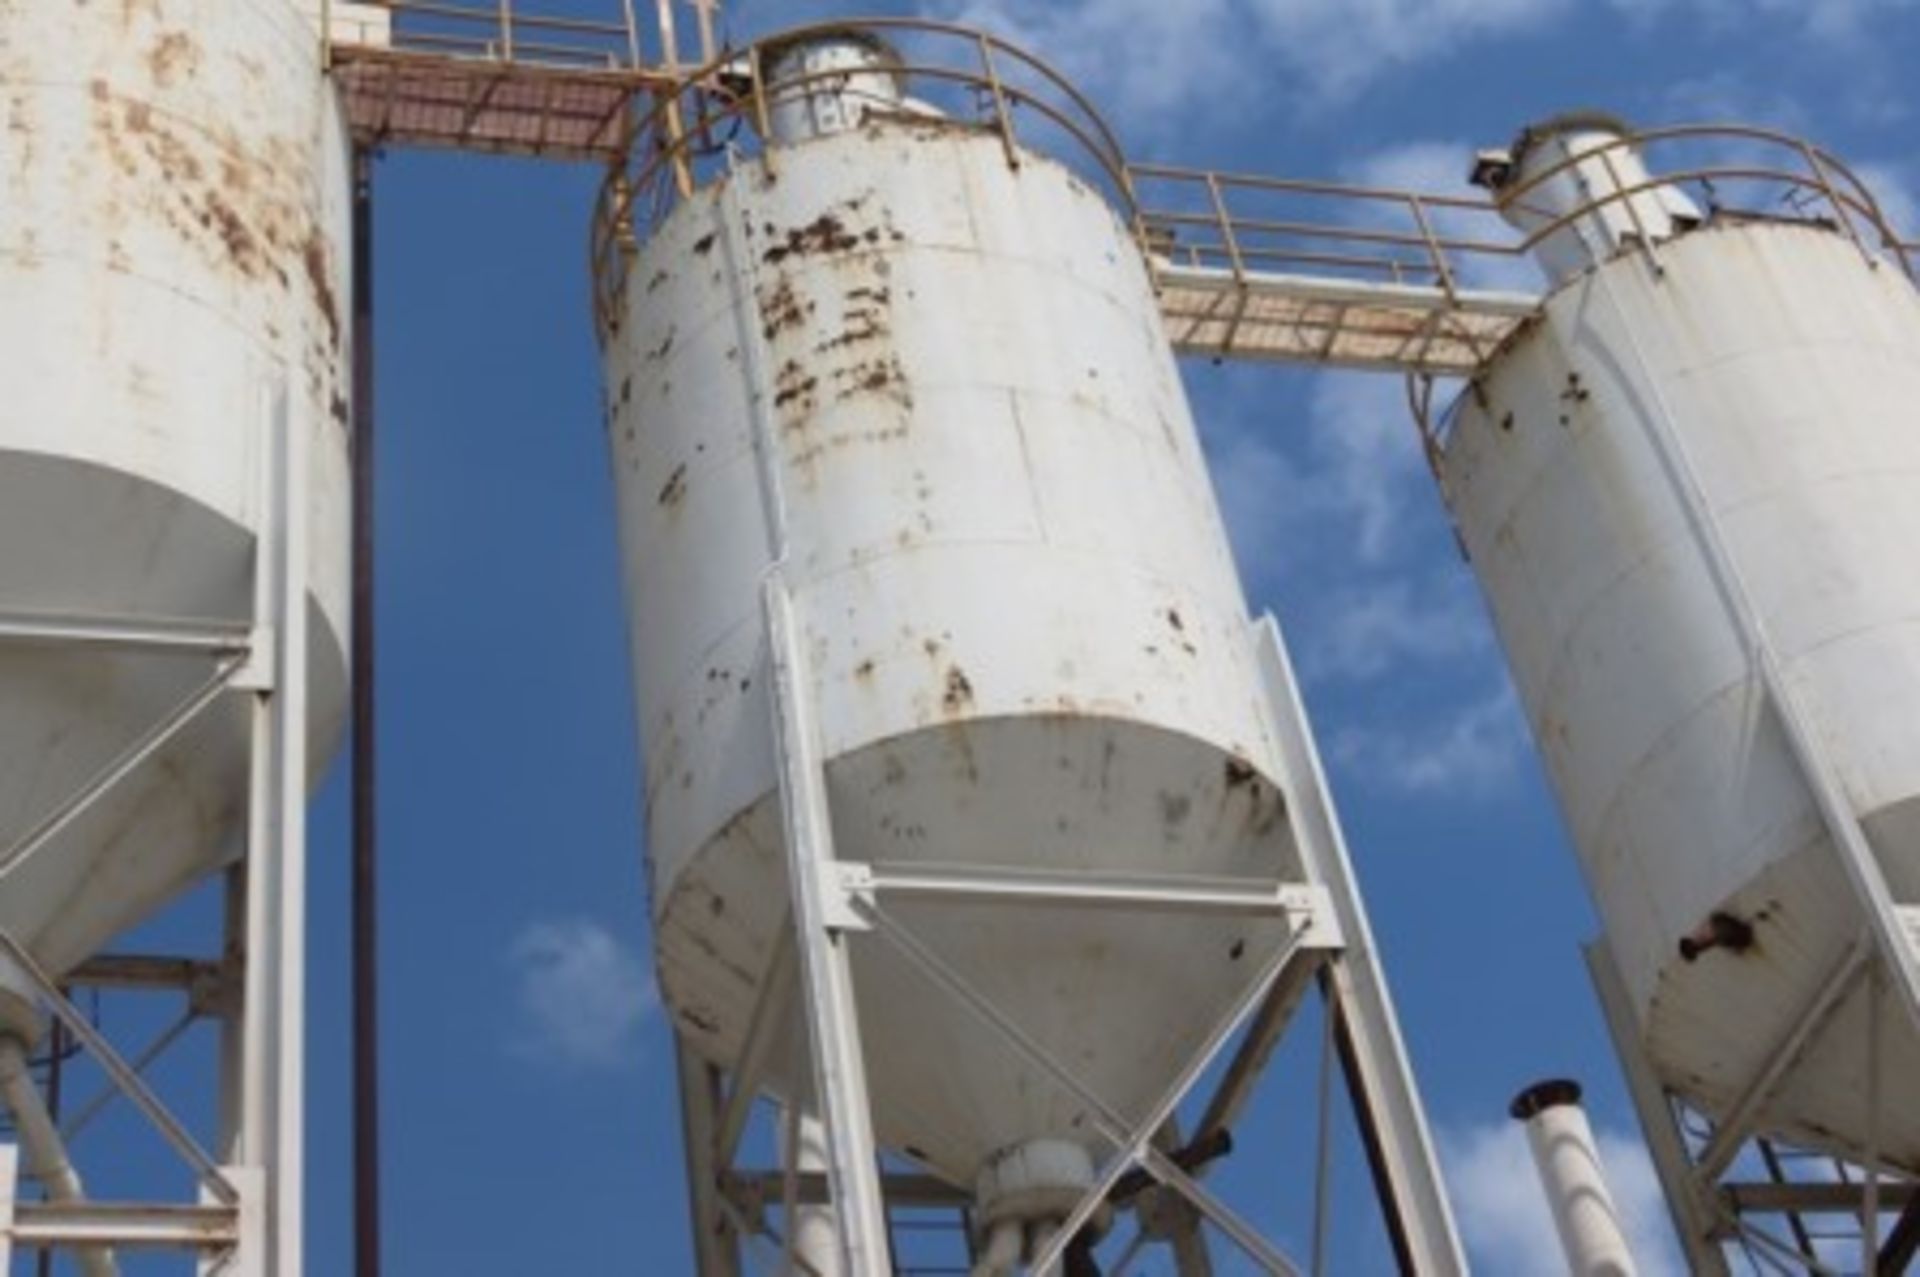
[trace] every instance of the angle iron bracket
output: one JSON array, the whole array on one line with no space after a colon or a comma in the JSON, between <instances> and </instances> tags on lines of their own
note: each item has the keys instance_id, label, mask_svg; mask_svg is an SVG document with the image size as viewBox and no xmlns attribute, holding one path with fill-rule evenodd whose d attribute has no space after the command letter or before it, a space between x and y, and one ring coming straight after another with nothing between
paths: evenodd
<instances>
[{"instance_id":1,"label":"angle iron bracket","mask_svg":"<svg viewBox=\"0 0 1920 1277\"><path fill-rule=\"evenodd\" d=\"M1296 926L1298 946L1304 950L1338 951L1345 948L1345 939L1330 892L1324 885L1291 884L1280 888L1280 904Z\"/></svg>"},{"instance_id":2,"label":"angle iron bracket","mask_svg":"<svg viewBox=\"0 0 1920 1277\"><path fill-rule=\"evenodd\" d=\"M229 681L229 686L237 691L264 693L273 692L276 681L276 635L273 626L256 624L250 631L245 644L246 655Z\"/></svg>"},{"instance_id":3,"label":"angle iron bracket","mask_svg":"<svg viewBox=\"0 0 1920 1277\"><path fill-rule=\"evenodd\" d=\"M872 867L865 863L834 860L816 861L823 924L829 932L864 932L872 930L871 913L875 906L876 888Z\"/></svg>"}]
</instances>

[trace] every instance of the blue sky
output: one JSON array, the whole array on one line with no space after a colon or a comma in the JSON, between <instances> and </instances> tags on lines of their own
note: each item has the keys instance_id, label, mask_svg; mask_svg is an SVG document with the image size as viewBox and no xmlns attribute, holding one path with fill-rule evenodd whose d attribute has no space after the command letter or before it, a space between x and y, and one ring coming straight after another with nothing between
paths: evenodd
<instances>
[{"instance_id":1,"label":"blue sky","mask_svg":"<svg viewBox=\"0 0 1920 1277\"><path fill-rule=\"evenodd\" d=\"M689 1268L670 1042L647 973L636 748L585 261L594 172L490 159L399 153L378 174L383 889L388 1260L396 1274L673 1273ZM1254 609L1275 609L1294 644L1422 1085L1480 1272L1553 1273L1550 1232L1505 1103L1524 1083L1559 1073L1584 1079L1617 1188L1647 1245L1663 1248L1661 1213L1577 951L1596 926L1474 587L1419 458L1397 380L1192 362L1185 369ZM1573 106L1601 106L1646 123L1737 117L1805 131L1862 166L1908 211L1920 186L1911 68L1920 63L1920 5L1908 0L1014 0L934 3L920 10L982 22L1055 58L1104 106L1136 157L1257 172L1457 186L1473 147L1503 143L1525 122ZM313 811L310 1272L347 1272L345 810L337 773ZM1362 1226L1350 1151L1340 1179L1354 1222L1335 1271L1382 1271L1379 1243ZM768 31L831 8L742 0L731 15L736 34ZM1283 1195L1269 1165L1242 1161L1221 1178L1260 1212ZM1300 1144L1311 1139L1300 1115L1277 1100L1253 1115ZM210 911L201 897L141 938L185 934ZM571 0L569 11L613 13L613 0ZM179 1079L206 1046L195 1042L167 1076Z\"/></svg>"}]
</instances>

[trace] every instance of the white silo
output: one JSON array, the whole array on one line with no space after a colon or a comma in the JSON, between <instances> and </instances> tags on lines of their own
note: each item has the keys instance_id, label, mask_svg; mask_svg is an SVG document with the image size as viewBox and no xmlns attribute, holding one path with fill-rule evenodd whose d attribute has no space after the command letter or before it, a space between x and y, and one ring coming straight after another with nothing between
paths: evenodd
<instances>
[{"instance_id":1,"label":"white silo","mask_svg":"<svg viewBox=\"0 0 1920 1277\"><path fill-rule=\"evenodd\" d=\"M1537 237L1554 285L1540 317L1517 332L1460 399L1440 467L1447 499L1492 611L1606 930L1601 963L1620 974L1634 1044L1662 1085L1721 1126L1703 1161L1710 1180L1743 1133L1762 1133L1850 1158L1920 1171L1920 1041L1897 905L1920 899L1920 590L1911 550L1919 541L1920 293L1866 222L1873 211L1838 165L1808 148L1794 153L1801 193L1822 215L1711 215L1649 174L1618 125L1577 116L1528 131L1510 159L1484 169L1503 213ZM1868 988L1884 988L1876 1061L1866 1014ZM1722 167L1755 175L1767 164L1742 156ZM1861 945L1889 976L1869 982Z\"/></svg>"},{"instance_id":2,"label":"white silo","mask_svg":"<svg viewBox=\"0 0 1920 1277\"><path fill-rule=\"evenodd\" d=\"M254 695L271 684L284 709L299 701L272 652L310 652L304 735L313 769L323 765L344 713L349 437L346 405L348 140L322 69L315 14L285 1L168 0L164 3L4 5L0 18L0 339L6 386L0 424L0 825L10 843L0 859L0 926L55 978L243 852ZM258 584L309 580L305 642L255 592ZM206 635L234 634L227 656L251 652L253 669L209 682ZM34 1013L5 998L0 1033L32 1035ZM207 707L170 736L149 735L199 694ZM278 494L286 456L300 456L309 483ZM126 773L81 805L71 802L124 763ZM297 565L273 567L274 552L306 543Z\"/></svg>"},{"instance_id":3,"label":"white silo","mask_svg":"<svg viewBox=\"0 0 1920 1277\"><path fill-rule=\"evenodd\" d=\"M609 427L631 608L659 981L685 1044L730 1069L754 1049L756 1010L778 967L790 916L780 771L791 762L771 733L776 678L789 671L814 709L837 857L931 880L1028 875L1039 894L1079 880L1282 882L1307 878L1260 653L1142 253L1097 180L1011 141L1005 128L947 119L908 97L899 55L871 36L838 30L754 51L770 82L767 153L689 175L658 225L644 222L602 314ZM1053 896L1013 908L984 895L969 904L902 899L892 910L1041 1053L1063 1063L1130 1124L1147 1114L1289 933L1283 917L1065 907ZM864 1072L877 1142L973 1193L982 1251L1002 1266L1033 1259L1112 1153L1087 1102L960 1012L895 952L852 949ZM803 1018L795 999L763 1079L778 1094L809 1095ZM790 596L799 668L783 672L779 615L771 641L761 586L772 574ZM1438 1272L1459 1260L1436 1190L1433 1229L1415 1243ZM1431 1171L1431 1151L1410 1105L1393 1143Z\"/></svg>"}]
</instances>

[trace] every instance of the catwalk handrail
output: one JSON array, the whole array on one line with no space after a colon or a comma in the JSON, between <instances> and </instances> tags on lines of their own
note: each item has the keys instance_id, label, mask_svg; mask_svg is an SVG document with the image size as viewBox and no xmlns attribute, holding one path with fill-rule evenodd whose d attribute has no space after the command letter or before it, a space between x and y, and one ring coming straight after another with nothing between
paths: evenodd
<instances>
[{"instance_id":1,"label":"catwalk handrail","mask_svg":"<svg viewBox=\"0 0 1920 1277\"><path fill-rule=\"evenodd\" d=\"M772 55L804 39L865 29L904 46L883 71L900 77L909 103L887 113L897 120L977 129L999 136L1014 164L1039 131L1069 144L1057 158L1094 178L1133 227L1157 270L1219 271L1238 291L1288 273L1438 289L1451 307L1470 305L1478 288L1537 294L1538 275L1526 261L1543 242L1607 208L1623 206L1641 246L1657 252L1658 242L1641 228L1640 196L1663 188L1695 190L1707 217L1760 216L1824 225L1846 235L1870 258L1891 260L1911 277L1920 248L1903 240L1867 183L1838 157L1795 135L1755 126L1713 123L1666 126L1614 136L1539 169L1493 196L1275 177L1129 161L1112 130L1089 100L1044 61L989 33L957 24L911 18L880 18L799 27L714 59L655 95L652 111L637 120L625 160L609 174L596 207L589 250L598 327L603 340L616 327L633 255L677 203L713 178L739 153L756 151L777 169L778 148L769 145L774 98L803 97L813 85L847 83L845 66L766 79ZM1522 235L1501 214L1572 170L1597 160L1616 177L1598 194ZM1690 147L1710 154L1687 156L1645 181L1623 182L1615 158ZM913 88L931 86L971 93L972 114L936 116L910 100Z\"/></svg>"},{"instance_id":2,"label":"catwalk handrail","mask_svg":"<svg viewBox=\"0 0 1920 1277\"><path fill-rule=\"evenodd\" d=\"M657 71L660 65L647 62L633 0L620 0L621 21L599 20L556 13L529 12L511 0L492 0L488 3L463 3L458 0L354 0L353 9L381 11L388 15L392 30L385 50L370 50L375 56L396 55L534 65L577 70ZM351 12L341 0L321 0L321 26L330 63L343 49L363 57L370 49L338 38L335 19L347 19ZM670 65L672 60L663 49L660 62Z\"/></svg>"},{"instance_id":3,"label":"catwalk handrail","mask_svg":"<svg viewBox=\"0 0 1920 1277\"><path fill-rule=\"evenodd\" d=\"M1746 125L1686 124L1634 132L1584 148L1489 198L1144 164L1129 165L1144 242L1164 266L1223 270L1243 287L1254 273L1307 269L1384 282L1439 287L1452 299L1463 284L1521 260L1554 235L1610 206L1624 205L1632 222L1640 218L1636 197L1661 188L1698 187L1708 215L1779 215L1783 203L1791 220L1827 224L1849 237L1869 256L1884 255L1913 277L1920 245L1903 241L1868 185L1839 158L1794 135ZM1727 155L1669 168L1640 183L1620 183L1520 236L1500 214L1580 165L1597 160L1615 173L1614 157L1656 151L1679 143L1723 148ZM1773 198L1729 198L1728 189L1767 187Z\"/></svg>"}]
</instances>

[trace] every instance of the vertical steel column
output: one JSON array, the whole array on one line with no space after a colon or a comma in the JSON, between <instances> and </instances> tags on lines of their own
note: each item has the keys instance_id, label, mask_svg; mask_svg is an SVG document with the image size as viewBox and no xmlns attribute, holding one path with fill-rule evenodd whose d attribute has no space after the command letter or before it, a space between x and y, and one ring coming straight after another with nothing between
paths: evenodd
<instances>
[{"instance_id":1,"label":"vertical steel column","mask_svg":"<svg viewBox=\"0 0 1920 1277\"><path fill-rule=\"evenodd\" d=\"M377 758L375 655L375 434L372 153L357 147L354 155L352 235L352 622L350 663L352 672L352 801L351 932L354 1256L356 1277L379 1277L381 1268L378 1021Z\"/></svg>"},{"instance_id":2,"label":"vertical steel column","mask_svg":"<svg viewBox=\"0 0 1920 1277\"><path fill-rule=\"evenodd\" d=\"M1256 643L1273 726L1290 787L1287 797L1304 866L1312 882L1327 889L1344 938L1344 946L1321 970L1330 1015L1335 1016L1341 1058L1396 1252L1403 1271L1434 1277L1466 1273L1465 1255L1443 1188L1437 1159L1338 820L1332 806L1311 730L1277 623L1269 615L1257 623Z\"/></svg>"},{"instance_id":3,"label":"vertical steel column","mask_svg":"<svg viewBox=\"0 0 1920 1277\"><path fill-rule=\"evenodd\" d=\"M683 1141L696 1266L699 1277L740 1277L739 1250L730 1225L719 1206L719 1167L717 1160L720 1127L717 1082L712 1066L689 1049L676 1030L675 1037L677 1074L681 1101Z\"/></svg>"},{"instance_id":4,"label":"vertical steel column","mask_svg":"<svg viewBox=\"0 0 1920 1277\"><path fill-rule=\"evenodd\" d=\"M301 1271L303 1178L305 797L306 783L308 513L305 499L310 422L291 403L285 381L278 379L263 397L261 514L255 557L255 621L251 667L243 683L253 695L246 896L239 1150L242 1165L262 1170L264 1230L259 1270L271 1277L298 1277Z\"/></svg>"},{"instance_id":5,"label":"vertical steel column","mask_svg":"<svg viewBox=\"0 0 1920 1277\"><path fill-rule=\"evenodd\" d=\"M275 914L277 1049L275 1142L269 1171L275 1239L270 1261L272 1277L299 1277L303 1269L306 886L307 877L306 802L308 779L308 608L309 545L308 460L311 427L305 397L286 396L282 416L285 432L281 519L284 557L281 567L277 623L281 664L274 693L278 754L276 774L277 862Z\"/></svg>"},{"instance_id":6,"label":"vertical steel column","mask_svg":"<svg viewBox=\"0 0 1920 1277\"><path fill-rule=\"evenodd\" d=\"M777 570L766 581L763 597L776 716L775 726L791 905L806 1004L817 1101L827 1128L828 1177L839 1221L842 1270L850 1277L876 1277L890 1271L888 1230L860 1036L845 920L829 917L822 879L835 865L830 809L809 673L791 598Z\"/></svg>"},{"instance_id":7,"label":"vertical steel column","mask_svg":"<svg viewBox=\"0 0 1920 1277\"><path fill-rule=\"evenodd\" d=\"M244 1128L246 1009L244 1005L244 976L247 948L247 914L248 878L246 859L228 869L223 881L223 957L228 971L243 973L239 997L229 997L219 1024L216 1057L216 1129L214 1153L224 1166L237 1166L246 1160L241 1144Z\"/></svg>"}]
</instances>

